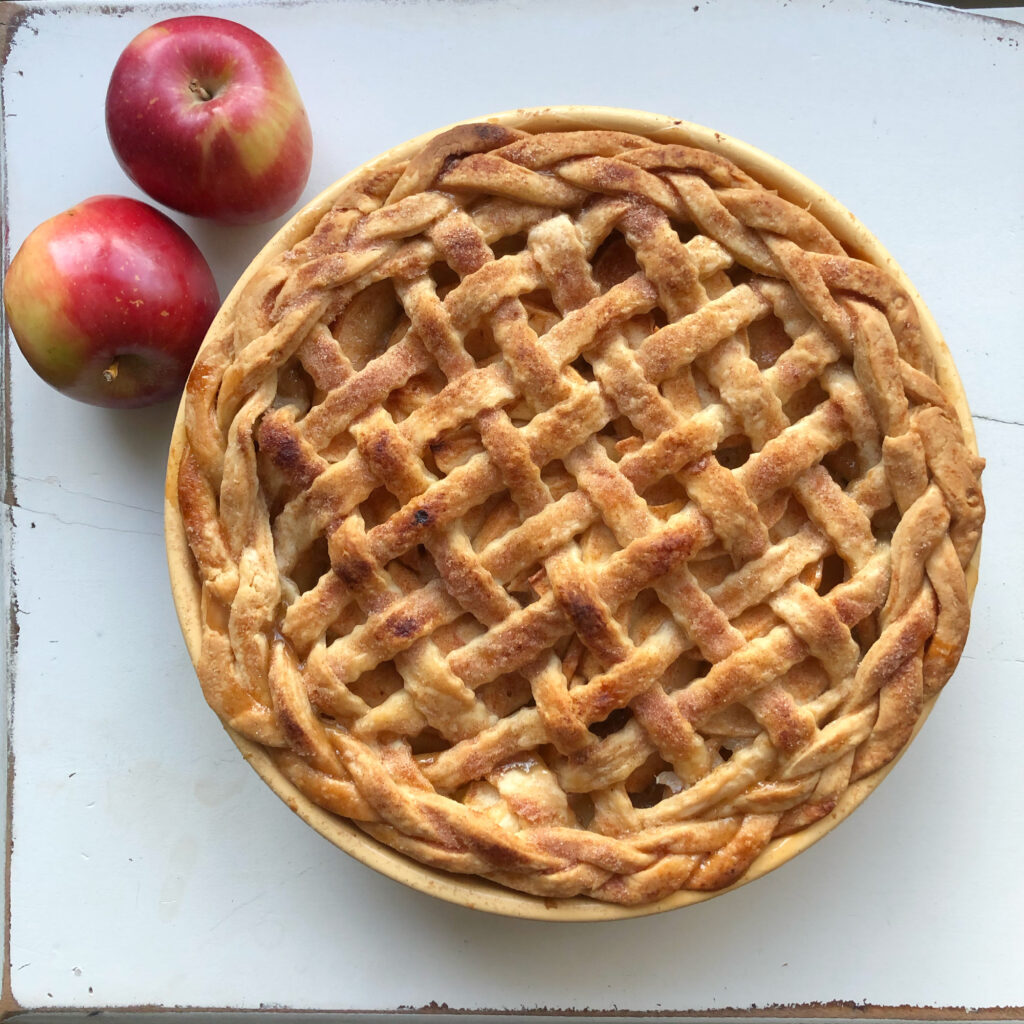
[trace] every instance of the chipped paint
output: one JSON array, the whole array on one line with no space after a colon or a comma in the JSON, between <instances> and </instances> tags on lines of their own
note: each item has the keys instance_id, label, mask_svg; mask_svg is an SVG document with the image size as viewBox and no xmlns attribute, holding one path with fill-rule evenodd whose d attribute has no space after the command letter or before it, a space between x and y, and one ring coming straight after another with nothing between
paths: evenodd
<instances>
[{"instance_id":1,"label":"chipped paint","mask_svg":"<svg viewBox=\"0 0 1024 1024\"><path fill-rule=\"evenodd\" d=\"M897 1022L950 1022L967 1021L1012 1022L1024 1020L1024 1009L1012 1007L980 1008L866 1004L847 1001L768 1005L763 1007L723 1008L690 1011L562 1010L552 1008L490 1009L458 1009L435 1001L421 1006L404 1006L395 1011L365 1010L315 1010L293 1011L268 1002L249 1010L182 1006L168 1007L155 1004L137 1004L117 1008L117 1017L157 1021L161 1024L189 1024L198 1017L206 1024L213 1024L218 1018L235 1023L248 1020L262 1024L294 1024L298 1019L331 1024L379 1024L390 1019L409 1024L410 1018L419 1017L438 1022L474 1020L490 1024L527 1020L541 1022L588 1020L627 1024L642 1020L717 1021L734 1021L738 1024L771 1023L781 1020L824 1021L833 1024L862 1021ZM44 1020L51 1024L63 1024L106 1012L99 1009L87 1011L71 1007L46 1007Z\"/></svg>"},{"instance_id":2,"label":"chipped paint","mask_svg":"<svg viewBox=\"0 0 1024 1024\"><path fill-rule=\"evenodd\" d=\"M14 37L20 27L28 19L30 12L23 3L10 2L0 7L0 67L5 66Z\"/></svg>"},{"instance_id":3,"label":"chipped paint","mask_svg":"<svg viewBox=\"0 0 1024 1024\"><path fill-rule=\"evenodd\" d=\"M958 19L970 18L988 22L999 22L1013 29L1020 29L1020 23L1001 18L995 13L987 13L990 10L994 12L1004 8L1020 6L1020 4L999 0L950 0L901 0L888 0L889 3L918 8L927 8L941 14ZM979 12L981 8L986 8L986 13Z\"/></svg>"},{"instance_id":4,"label":"chipped paint","mask_svg":"<svg viewBox=\"0 0 1024 1024\"><path fill-rule=\"evenodd\" d=\"M8 609L5 623L3 679L3 709L4 833L3 906L4 952L0 982L0 1017L7 1017L20 1009L12 994L9 942L11 918L10 881L13 836L11 828L14 774L13 749L10 736L11 710L13 705L14 665L17 652L20 626L16 574L12 562L13 512L17 505L12 465L13 431L10 388L11 372L10 345L5 314L0 306L0 333L3 343L0 387L2 391L4 406L0 452L3 498L3 521L0 525L3 535L3 578L0 582L0 591ZM24 4L6 3L0 10L0 71L5 68L16 34L28 21L30 13ZM8 217L7 169L4 136L6 122L3 78L0 74L0 209L4 226L2 256L4 276L10 261L9 240L6 228Z\"/></svg>"}]
</instances>

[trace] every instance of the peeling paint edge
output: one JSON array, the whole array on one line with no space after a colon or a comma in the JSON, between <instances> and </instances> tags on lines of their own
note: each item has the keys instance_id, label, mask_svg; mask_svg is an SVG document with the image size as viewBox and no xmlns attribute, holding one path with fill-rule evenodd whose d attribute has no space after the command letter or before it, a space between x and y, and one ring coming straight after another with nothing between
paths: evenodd
<instances>
[{"instance_id":1,"label":"peeling paint edge","mask_svg":"<svg viewBox=\"0 0 1024 1024\"><path fill-rule=\"evenodd\" d=\"M748 1024L783 1020L826 1021L835 1024L860 1021L931 1022L966 1021L1015 1022L1024 1020L1024 1007L967 1008L962 1006L928 1007L858 1003L854 1001L834 1001L681 1011L577 1010L542 1008L457 1010L436 1001L419 1007L407 1006L393 1010L291 1010L270 1003L253 1009L208 1008L179 1006L140 1005L110 1008L67 1007L20 1011L33 1021L60 1024L97 1016L104 1020L158 1020L166 1024L201 1020L206 1024L253 1019L265 1024L293 1024L299 1018L319 1020L324 1023L375 1024L389 1020L406 1022L419 1017L441 1022L474 1021L510 1022L528 1020L560 1022L589 1020L627 1024L645 1020L716 1021L731 1020ZM0 1014L0 1020L14 1022L20 1013Z\"/></svg>"},{"instance_id":2,"label":"peeling paint edge","mask_svg":"<svg viewBox=\"0 0 1024 1024\"><path fill-rule=\"evenodd\" d=\"M22 3L6 2L0 6L0 208L2 212L3 235L2 242L2 266L4 277L10 262L7 168L5 131L6 123L4 81L7 62L16 33L27 21L31 13ZM17 506L12 465L12 424L10 382L10 342L4 309L0 305L0 329L3 347L0 386L4 404L4 411L0 427L2 442L0 446L0 472L2 472L3 502L8 511Z\"/></svg>"},{"instance_id":3,"label":"peeling paint edge","mask_svg":"<svg viewBox=\"0 0 1024 1024\"><path fill-rule=\"evenodd\" d=\"M3 519L1 524L3 566L0 581L0 599L8 611L4 621L2 699L3 727L0 755L0 769L3 773L4 848L2 926L3 957L0 972L0 1020L22 1010L13 996L10 962L11 928L11 879L14 769L12 736L14 676L19 630L19 609L17 601L17 585L12 554L14 530L14 510L17 506L13 469L13 423L11 405L11 347L5 312L0 304L0 342L2 346L2 363L0 367L0 388L4 405L3 416L0 420L0 471L2 475ZM16 35L32 14L23 3L5 2L0 9L0 209L3 223L2 266L4 278L10 262L9 217L4 80L7 62Z\"/></svg>"},{"instance_id":4,"label":"peeling paint edge","mask_svg":"<svg viewBox=\"0 0 1024 1024\"><path fill-rule=\"evenodd\" d=\"M13 0L6 0L0 7L0 68L4 67L8 58L13 40L15 35L24 22L30 17L31 13L24 3L13 2ZM6 203L3 210L6 214Z\"/></svg>"},{"instance_id":5,"label":"peeling paint edge","mask_svg":"<svg viewBox=\"0 0 1024 1024\"><path fill-rule=\"evenodd\" d=\"M1000 17L995 13L988 13L988 11L996 12L1012 5L998 2L978 0L964 6L953 2L948 3L941 0L888 0L889 3L918 8L926 8L951 17L976 19L985 22L996 22L1009 28L1019 30L1023 27L1019 21ZM982 13L978 8L987 8L986 13ZM965 9L965 6L973 7L973 10ZM1024 6L1024 4L1015 4L1011 6Z\"/></svg>"},{"instance_id":6,"label":"peeling paint edge","mask_svg":"<svg viewBox=\"0 0 1024 1024\"><path fill-rule=\"evenodd\" d=\"M197 13L196 0L123 0L114 4L107 0L76 0L72 2L68 0L25 0L17 3L12 0L0 0L0 7L23 7L30 2L36 5L25 13L30 16L41 15L74 15L122 17L141 11L156 18L177 15L189 15ZM216 14L218 8L223 7L246 9L319 6L329 7L338 0L212 0L207 5L206 14ZM449 2L469 6L501 3L503 0L449 0ZM437 0L394 0L406 4L418 3L425 5Z\"/></svg>"},{"instance_id":7,"label":"peeling paint edge","mask_svg":"<svg viewBox=\"0 0 1024 1024\"><path fill-rule=\"evenodd\" d=\"M46 0L28 9L26 3L12 0L0 0L0 8L14 10L15 30L26 18L38 15L100 15L120 18L142 10L155 17L195 13L196 7L194 0L122 0L118 3L112 3L108 0L90 0L74 2L67 0ZM997 22L1011 28L1022 28L1020 21L998 17L999 10L1024 5L1003 0L882 0L886 4L928 9L955 18L968 18ZM281 6L281 0L212 0L209 13L215 13L218 7L223 6L246 9L273 8ZM289 7L331 6L336 0L284 0ZM9 16L3 13L0 17L0 60L6 59L4 22ZM496 4L502 0L448 0L466 6ZM434 0L400 0L400 2L427 4Z\"/></svg>"}]
</instances>

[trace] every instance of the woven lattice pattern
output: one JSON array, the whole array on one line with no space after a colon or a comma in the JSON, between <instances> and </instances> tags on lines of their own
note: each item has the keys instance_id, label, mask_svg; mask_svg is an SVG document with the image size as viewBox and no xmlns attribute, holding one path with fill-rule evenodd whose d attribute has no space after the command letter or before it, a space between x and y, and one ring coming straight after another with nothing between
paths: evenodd
<instances>
[{"instance_id":1,"label":"woven lattice pattern","mask_svg":"<svg viewBox=\"0 0 1024 1024\"><path fill-rule=\"evenodd\" d=\"M534 135L480 124L439 136L410 161L362 175L307 238L252 279L229 322L208 340L189 382L178 498L202 585L201 681L209 703L231 728L268 748L281 771L312 800L417 860L539 894L639 904L681 889L714 890L738 880L768 843L827 816L850 785L893 759L958 660L969 622L965 568L982 528L981 461L966 447L957 415L939 385L913 302L887 272L850 257L821 223L714 153L603 130Z\"/></svg>"}]
</instances>

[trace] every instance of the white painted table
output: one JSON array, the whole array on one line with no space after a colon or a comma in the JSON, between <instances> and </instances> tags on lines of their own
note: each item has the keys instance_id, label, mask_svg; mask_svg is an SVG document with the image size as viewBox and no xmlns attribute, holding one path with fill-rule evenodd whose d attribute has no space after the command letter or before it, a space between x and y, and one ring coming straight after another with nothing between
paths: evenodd
<instances>
[{"instance_id":1,"label":"white painted table","mask_svg":"<svg viewBox=\"0 0 1024 1024\"><path fill-rule=\"evenodd\" d=\"M829 189L882 239L926 298L957 360L977 419L989 510L973 631L962 664L912 749L865 807L812 850L760 882L695 908L618 924L570 925L502 920L440 903L376 875L328 845L288 811L244 763L203 702L178 630L166 580L161 519L164 458L174 408L115 414L68 402L35 379L15 348L4 365L7 447L3 585L12 608L7 662L9 831L3 1008L7 1011L146 1007L315 1009L441 1019L477 1010L622 1015L707 1013L851 1017L963 1016L972 1007L1006 1020L1024 1017L1024 887L1019 882L1024 823L1024 628L1019 510L1024 499L1023 347L1024 213L1024 31L1021 26L895 0L622 0L347 1L221 8L274 41L292 66L314 123L317 151L307 198L363 159L438 124L517 106L572 102L643 107L706 124L772 152ZM113 161L101 117L108 74L125 43L168 8L29 4L34 11L15 32L3 75L8 258L35 224L94 192L137 194ZM211 259L224 293L273 227L226 230L179 218Z\"/></svg>"}]
</instances>

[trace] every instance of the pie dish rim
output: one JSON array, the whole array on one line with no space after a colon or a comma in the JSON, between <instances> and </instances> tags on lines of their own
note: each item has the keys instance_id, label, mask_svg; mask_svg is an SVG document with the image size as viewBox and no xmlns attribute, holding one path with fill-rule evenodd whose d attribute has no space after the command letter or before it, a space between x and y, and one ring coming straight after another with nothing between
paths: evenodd
<instances>
[{"instance_id":1,"label":"pie dish rim","mask_svg":"<svg viewBox=\"0 0 1024 1024\"><path fill-rule=\"evenodd\" d=\"M725 156L765 186L811 210L852 254L887 270L913 299L920 317L922 336L935 358L936 381L956 409L968 448L977 454L977 443L965 393L948 347L923 300L894 259L869 230L825 190L777 158L710 128L659 114L622 108L571 105L516 109L460 121L407 140L349 171L296 212L260 250L225 298L207 336L211 337L231 315L246 284L265 264L306 237L344 189L367 170L408 158L435 136L461 124L492 123L533 132L598 128L629 132L661 141L694 145ZM829 815L796 833L772 840L741 878L727 888L711 891L681 890L654 902L633 907L606 903L587 897L551 899L507 889L480 877L456 875L424 865L380 843L353 824L317 806L284 777L263 748L224 726L243 756L278 797L320 835L367 866L411 888L455 904L505 916L541 920L576 921L615 920L654 914L690 905L733 891L785 864L819 840L853 812L885 778L912 743L934 705L938 694L927 700L906 745L890 762L849 786ZM185 435L183 395L176 414L169 450L165 492L165 540L172 594L178 619L193 665L198 663L200 636L199 587L177 500L177 476ZM977 582L980 542L966 570L968 599L972 601Z\"/></svg>"}]
</instances>

